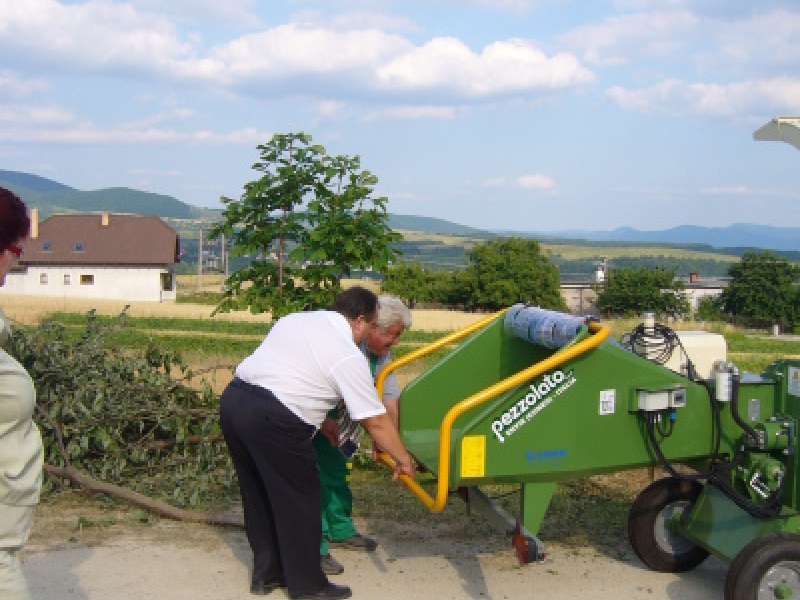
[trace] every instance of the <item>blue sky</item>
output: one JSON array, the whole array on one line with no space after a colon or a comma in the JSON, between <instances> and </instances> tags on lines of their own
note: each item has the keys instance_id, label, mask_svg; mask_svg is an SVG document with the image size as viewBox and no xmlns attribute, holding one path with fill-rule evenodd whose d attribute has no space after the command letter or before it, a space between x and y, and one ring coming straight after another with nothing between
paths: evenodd
<instances>
[{"instance_id":1,"label":"blue sky","mask_svg":"<svg viewBox=\"0 0 800 600\"><path fill-rule=\"evenodd\" d=\"M277 132L305 131L332 154L360 155L363 165L380 179L375 192L388 197L389 212L437 217L480 228L543 232L576 229L605 230L627 226L651 231L686 224L721 227L737 222L800 227L800 152L786 143L753 141L753 132L776 115L800 115L800 4L795 0L301 0L144 0L112 1L0 0L0 168L34 173L80 189L126 186L169 195L196 206L220 207L219 196L240 197L243 185L259 175L249 167L259 158L256 147Z\"/></svg>"}]
</instances>

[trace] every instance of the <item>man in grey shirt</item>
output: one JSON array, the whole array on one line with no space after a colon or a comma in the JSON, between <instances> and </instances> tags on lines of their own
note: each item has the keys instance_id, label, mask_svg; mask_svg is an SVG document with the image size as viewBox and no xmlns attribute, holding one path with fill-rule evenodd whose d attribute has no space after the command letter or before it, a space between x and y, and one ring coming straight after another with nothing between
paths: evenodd
<instances>
[{"instance_id":1,"label":"man in grey shirt","mask_svg":"<svg viewBox=\"0 0 800 600\"><path fill-rule=\"evenodd\" d=\"M334 575L343 573L344 567L330 555L329 547L344 548L365 551L374 551L378 545L375 541L358 533L351 516L353 498L349 483L353 461L332 444L326 436L318 433L314 439L322 489L322 524L323 538L320 546L321 566L325 574ZM411 326L411 313L402 301L392 296L383 295L379 297L376 323L359 346L369 362L371 373L374 381L386 365L391 361L390 348L395 345L403 331ZM401 391L394 373L389 373L384 382L382 400L393 423L398 426L398 402ZM340 431L351 430L340 422Z\"/></svg>"}]
</instances>

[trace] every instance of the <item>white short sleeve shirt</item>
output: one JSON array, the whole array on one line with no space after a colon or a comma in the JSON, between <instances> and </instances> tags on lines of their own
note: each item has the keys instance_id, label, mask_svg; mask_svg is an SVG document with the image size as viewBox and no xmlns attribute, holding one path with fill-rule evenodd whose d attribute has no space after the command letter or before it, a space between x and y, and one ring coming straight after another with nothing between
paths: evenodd
<instances>
[{"instance_id":1,"label":"white short sleeve shirt","mask_svg":"<svg viewBox=\"0 0 800 600\"><path fill-rule=\"evenodd\" d=\"M355 421L386 413L385 408L378 397L367 360L354 342L350 325L343 315L332 311L316 311L295 313L279 319L259 347L236 368L235 375L243 381L270 390L285 406L306 423L319 427L329 411L335 407L339 399L343 399L349 413Z\"/></svg>"}]
</instances>

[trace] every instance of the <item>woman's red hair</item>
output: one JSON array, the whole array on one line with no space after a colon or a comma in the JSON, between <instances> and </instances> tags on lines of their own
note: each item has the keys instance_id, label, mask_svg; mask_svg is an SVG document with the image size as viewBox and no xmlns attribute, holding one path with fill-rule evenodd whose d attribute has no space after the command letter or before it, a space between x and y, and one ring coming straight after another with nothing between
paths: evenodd
<instances>
[{"instance_id":1,"label":"woman's red hair","mask_svg":"<svg viewBox=\"0 0 800 600\"><path fill-rule=\"evenodd\" d=\"M8 250L10 246L22 240L27 237L30 229L30 220L28 215L26 206L22 200L10 190L0 187L0 251L4 251Z\"/></svg>"}]
</instances>

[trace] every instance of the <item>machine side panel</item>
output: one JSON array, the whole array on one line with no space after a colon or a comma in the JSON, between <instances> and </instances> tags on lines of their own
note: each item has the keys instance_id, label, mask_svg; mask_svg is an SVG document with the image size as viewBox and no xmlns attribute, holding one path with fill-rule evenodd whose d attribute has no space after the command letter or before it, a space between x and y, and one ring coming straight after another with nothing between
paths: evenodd
<instances>
[{"instance_id":1,"label":"machine side panel","mask_svg":"<svg viewBox=\"0 0 800 600\"><path fill-rule=\"evenodd\" d=\"M404 442L415 457L433 472L437 471L439 448L439 431L446 413L459 402L495 383L549 356L553 351L504 334L503 319L499 317L464 341L455 349L405 387L400 399L400 431ZM469 414L457 421L456 428L462 427Z\"/></svg>"}]
</instances>

